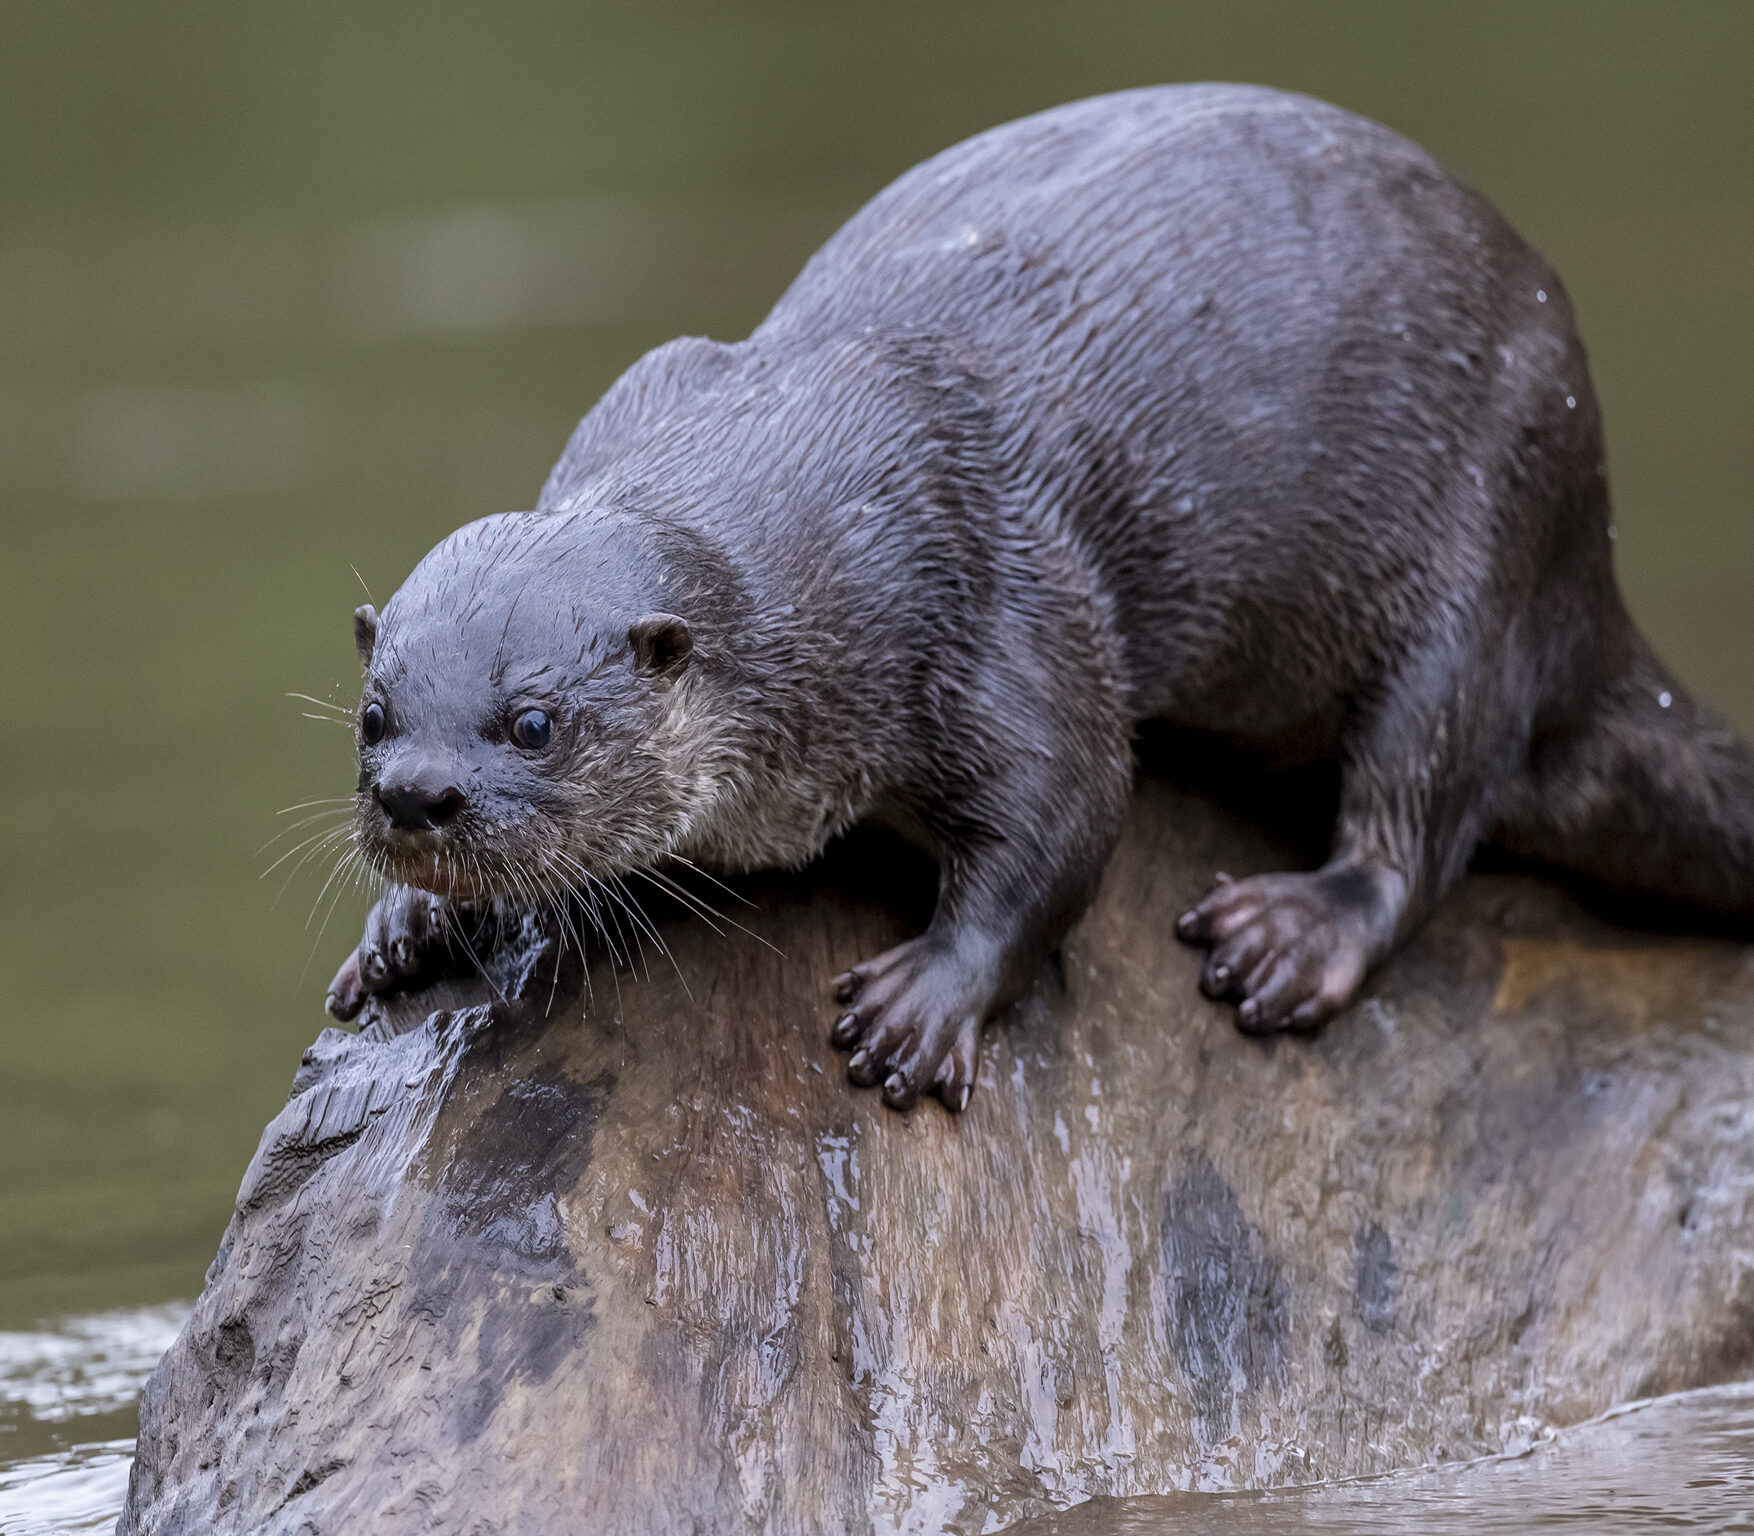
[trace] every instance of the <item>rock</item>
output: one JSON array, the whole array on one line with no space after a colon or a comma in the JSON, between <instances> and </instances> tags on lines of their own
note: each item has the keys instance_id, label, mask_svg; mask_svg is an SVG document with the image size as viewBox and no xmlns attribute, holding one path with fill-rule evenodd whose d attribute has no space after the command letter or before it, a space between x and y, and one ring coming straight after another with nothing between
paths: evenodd
<instances>
[{"instance_id":1,"label":"rock","mask_svg":"<svg viewBox=\"0 0 1754 1536\"><path fill-rule=\"evenodd\" d=\"M745 882L757 906L730 910L755 936L653 909L676 969L652 953L650 980L598 961L582 1018L571 975L533 924L484 982L318 1038L252 1164L199 1305L149 1385L123 1533L309 1532L985 1531L1093 1496L1296 1483L1499 1451L1627 1399L1732 1378L1754 1359L1754 1269L1746 1254L1754 1162L1754 955L1738 943L1616 929L1528 874L1474 875L1368 989L1367 998L1313 1039L1249 1040L1196 991L1197 956L1170 939L1172 919L1213 874L1282 867L1292 853L1242 815L1148 777L1098 902L1014 1017L989 1033L979 1089L962 1118L928 1102L904 1118L848 1084L827 1039L830 977L923 920L931 872L900 845L863 835L805 874Z\"/></svg>"}]
</instances>

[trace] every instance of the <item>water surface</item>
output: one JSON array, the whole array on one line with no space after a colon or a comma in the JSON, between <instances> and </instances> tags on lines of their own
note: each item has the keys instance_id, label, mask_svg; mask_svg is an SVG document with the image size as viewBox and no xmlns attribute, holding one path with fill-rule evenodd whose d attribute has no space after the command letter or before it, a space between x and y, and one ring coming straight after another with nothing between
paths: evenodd
<instances>
[{"instance_id":1,"label":"water surface","mask_svg":"<svg viewBox=\"0 0 1754 1536\"><path fill-rule=\"evenodd\" d=\"M1263 1495L1186 1495L1163 1499L1103 1500L1010 1528L1014 1536L1153 1536L1157 1532L1249 1536L1515 1536L1531 1531L1569 1529L1614 1536L1681 1530L1715 1536L1754 1531L1754 1383L1661 1398L1542 1439L1524 1455ZM133 1445L134 1403L140 1386L186 1314L187 1307L173 1304L75 1319L30 1332L0 1334L0 1532L7 1536L51 1536L108 1529L121 1509Z\"/></svg>"},{"instance_id":2,"label":"water surface","mask_svg":"<svg viewBox=\"0 0 1754 1536\"><path fill-rule=\"evenodd\" d=\"M1275 1493L1095 1501L1070 1511L1011 1527L1009 1536L1202 1536L1515 1536L1565 1530L1612 1536L1685 1530L1717 1536L1754 1530L1754 1383L1679 1395L1628 1407L1545 1440L1523 1455Z\"/></svg>"},{"instance_id":3,"label":"water surface","mask_svg":"<svg viewBox=\"0 0 1754 1536\"><path fill-rule=\"evenodd\" d=\"M173 1303L73 1319L28 1332L0 1332L0 1532L7 1536L38 1536L110 1528L121 1509L134 1445L139 1389L187 1316L187 1305Z\"/></svg>"}]
</instances>

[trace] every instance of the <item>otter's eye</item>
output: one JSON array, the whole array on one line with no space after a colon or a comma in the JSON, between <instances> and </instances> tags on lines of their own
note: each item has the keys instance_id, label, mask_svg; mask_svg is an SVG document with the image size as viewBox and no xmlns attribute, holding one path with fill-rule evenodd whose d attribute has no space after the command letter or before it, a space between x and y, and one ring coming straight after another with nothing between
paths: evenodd
<instances>
[{"instance_id":1,"label":"otter's eye","mask_svg":"<svg viewBox=\"0 0 1754 1536\"><path fill-rule=\"evenodd\" d=\"M359 729L362 742L369 746L378 744L384 736L386 723L384 710L378 703L372 702L365 707L360 716Z\"/></svg>"},{"instance_id":2,"label":"otter's eye","mask_svg":"<svg viewBox=\"0 0 1754 1536\"><path fill-rule=\"evenodd\" d=\"M552 727L550 717L542 709L530 709L521 713L513 723L511 734L515 742L523 748L534 751L542 750L549 744Z\"/></svg>"}]
</instances>

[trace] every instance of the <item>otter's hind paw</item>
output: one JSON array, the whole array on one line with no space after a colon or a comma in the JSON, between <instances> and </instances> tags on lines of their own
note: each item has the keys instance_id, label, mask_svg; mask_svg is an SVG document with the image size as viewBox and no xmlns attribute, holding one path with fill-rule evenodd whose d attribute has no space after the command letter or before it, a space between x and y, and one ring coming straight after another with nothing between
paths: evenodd
<instances>
[{"instance_id":1,"label":"otter's hind paw","mask_svg":"<svg viewBox=\"0 0 1754 1536\"><path fill-rule=\"evenodd\" d=\"M831 1041L837 1049L853 1051L846 1070L850 1080L864 1087L881 1083L884 1101L895 1109L909 1109L923 1093L935 1093L952 1112L964 1110L971 1098L977 1070L983 1008L969 1001L968 989L951 958L916 939L888 951L835 979L835 996L844 1011L831 1030Z\"/></svg>"},{"instance_id":2,"label":"otter's hind paw","mask_svg":"<svg viewBox=\"0 0 1754 1536\"><path fill-rule=\"evenodd\" d=\"M1394 926L1388 894L1370 872L1356 867L1339 867L1310 873L1266 875L1231 882L1225 877L1201 903L1181 916L1175 930L1184 941L1210 947L1199 984L1209 997L1236 1000L1238 1025L1249 1034L1316 1027L1351 1001L1371 964L1385 950Z\"/></svg>"}]
</instances>

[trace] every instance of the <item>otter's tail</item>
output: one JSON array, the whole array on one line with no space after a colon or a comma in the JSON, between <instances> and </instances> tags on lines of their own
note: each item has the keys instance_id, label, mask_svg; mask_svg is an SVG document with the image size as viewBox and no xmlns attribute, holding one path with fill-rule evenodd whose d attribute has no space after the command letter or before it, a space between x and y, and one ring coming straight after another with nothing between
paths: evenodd
<instances>
[{"instance_id":1,"label":"otter's tail","mask_svg":"<svg viewBox=\"0 0 1754 1536\"><path fill-rule=\"evenodd\" d=\"M1626 662L1564 726L1536 735L1526 775L1511 788L1496 841L1513 853L1569 868L1610 890L1672 902L1754 929L1754 753L1729 726L1685 692L1636 633Z\"/></svg>"}]
</instances>

